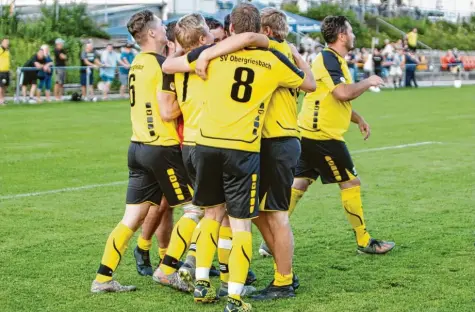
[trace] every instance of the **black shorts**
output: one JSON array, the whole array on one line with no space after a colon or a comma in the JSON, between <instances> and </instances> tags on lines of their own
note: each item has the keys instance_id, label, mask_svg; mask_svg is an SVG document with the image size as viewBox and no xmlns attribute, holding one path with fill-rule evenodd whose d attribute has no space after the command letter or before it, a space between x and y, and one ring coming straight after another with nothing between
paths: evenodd
<instances>
[{"instance_id":1,"label":"black shorts","mask_svg":"<svg viewBox=\"0 0 475 312\"><path fill-rule=\"evenodd\" d=\"M323 184L336 183L345 182L354 179L357 175L354 165L345 142L336 140L315 140L302 138L301 144L302 152L296 169L295 178L306 178L312 180L316 180L320 176Z\"/></svg>"},{"instance_id":2,"label":"black shorts","mask_svg":"<svg viewBox=\"0 0 475 312\"><path fill-rule=\"evenodd\" d=\"M239 219L247 219L257 217L259 209L259 201L258 197L259 191L259 171L260 161L258 153L196 145L196 186L193 200L193 204L204 208L211 207L226 203L226 208L229 216Z\"/></svg>"},{"instance_id":3,"label":"black shorts","mask_svg":"<svg viewBox=\"0 0 475 312\"><path fill-rule=\"evenodd\" d=\"M190 183L182 159L181 151L179 146L156 146L135 142L131 142L128 152L129 182L127 191L126 204L138 204L146 202L152 203L159 206L163 195L166 199L171 207L177 206L191 201L191 195L188 186Z\"/></svg>"},{"instance_id":4,"label":"black shorts","mask_svg":"<svg viewBox=\"0 0 475 312\"><path fill-rule=\"evenodd\" d=\"M0 87L8 87L10 83L10 76L9 72L0 72Z\"/></svg>"},{"instance_id":5,"label":"black shorts","mask_svg":"<svg viewBox=\"0 0 475 312\"><path fill-rule=\"evenodd\" d=\"M193 189L195 188L196 174L196 159L195 155L196 153L195 146L187 145L183 145L182 148L182 156L184 165L188 174L189 180L191 181Z\"/></svg>"},{"instance_id":6,"label":"black shorts","mask_svg":"<svg viewBox=\"0 0 475 312\"><path fill-rule=\"evenodd\" d=\"M261 143L260 164L260 191L259 196L260 202L266 194L265 204L260 207L262 211L288 211L290 200L291 192L295 171L301 152L300 141L294 137L262 139Z\"/></svg>"},{"instance_id":7,"label":"black shorts","mask_svg":"<svg viewBox=\"0 0 475 312\"><path fill-rule=\"evenodd\" d=\"M23 77L22 86L35 85L37 84L37 71L33 71L29 70L31 71L24 71L23 73Z\"/></svg>"}]
</instances>

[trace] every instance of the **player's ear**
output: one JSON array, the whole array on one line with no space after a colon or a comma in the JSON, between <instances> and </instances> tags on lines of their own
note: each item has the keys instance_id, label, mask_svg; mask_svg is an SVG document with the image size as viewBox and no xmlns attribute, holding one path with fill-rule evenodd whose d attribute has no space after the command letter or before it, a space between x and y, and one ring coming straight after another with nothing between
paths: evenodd
<instances>
[{"instance_id":1,"label":"player's ear","mask_svg":"<svg viewBox=\"0 0 475 312\"><path fill-rule=\"evenodd\" d=\"M271 28L269 26L265 26L261 28L261 33L269 37L272 37L273 35Z\"/></svg>"},{"instance_id":2,"label":"player's ear","mask_svg":"<svg viewBox=\"0 0 475 312\"><path fill-rule=\"evenodd\" d=\"M149 29L148 31L148 35L153 38L155 38L155 31L153 29Z\"/></svg>"},{"instance_id":3,"label":"player's ear","mask_svg":"<svg viewBox=\"0 0 475 312\"><path fill-rule=\"evenodd\" d=\"M235 29L234 31L234 26L231 22L229 28L229 30L230 34L233 35L234 35Z\"/></svg>"}]
</instances>

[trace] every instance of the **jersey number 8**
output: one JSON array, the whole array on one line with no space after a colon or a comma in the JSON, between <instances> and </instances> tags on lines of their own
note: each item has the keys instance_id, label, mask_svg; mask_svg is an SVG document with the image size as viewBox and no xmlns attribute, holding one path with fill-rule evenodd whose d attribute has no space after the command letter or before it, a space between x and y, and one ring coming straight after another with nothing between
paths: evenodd
<instances>
[{"instance_id":1,"label":"jersey number 8","mask_svg":"<svg viewBox=\"0 0 475 312\"><path fill-rule=\"evenodd\" d=\"M250 101L252 93L252 88L251 84L254 82L255 74L253 70L249 68L245 67L237 67L234 74L234 79L235 83L232 84L231 94L231 98L236 101L244 103ZM240 92L243 88L244 90L240 97ZM243 76L246 72L245 77Z\"/></svg>"}]
</instances>

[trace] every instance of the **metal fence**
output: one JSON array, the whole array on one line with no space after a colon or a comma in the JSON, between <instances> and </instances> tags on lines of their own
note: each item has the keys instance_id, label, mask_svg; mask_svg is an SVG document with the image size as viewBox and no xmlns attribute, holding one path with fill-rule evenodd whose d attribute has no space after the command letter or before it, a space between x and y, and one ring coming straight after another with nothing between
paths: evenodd
<instances>
[{"instance_id":1,"label":"metal fence","mask_svg":"<svg viewBox=\"0 0 475 312\"><path fill-rule=\"evenodd\" d=\"M66 74L66 78L63 85L64 92L61 99L65 100L70 99L72 93L82 94L82 87L85 87L86 93L83 99L87 101L91 100L98 96L97 91L101 91L104 82L103 82L99 73L100 68L108 68L106 67L93 68L88 66L73 66L59 67L55 66L51 68L51 88L47 91L51 91L57 80L57 70L64 70ZM15 90L14 103L20 103L23 99L21 94L23 83L29 72L39 72L38 68L34 67L18 67L16 71ZM119 71L122 67L116 65L113 79L110 83L111 87L109 91L110 98L116 98L121 85L127 81L120 81ZM81 71L85 71L83 82L81 81ZM35 81L37 87L40 79L38 77ZM128 95L128 90L126 87L125 91L125 95ZM32 83L25 86L31 88ZM42 91L37 88L37 92Z\"/></svg>"}]
</instances>

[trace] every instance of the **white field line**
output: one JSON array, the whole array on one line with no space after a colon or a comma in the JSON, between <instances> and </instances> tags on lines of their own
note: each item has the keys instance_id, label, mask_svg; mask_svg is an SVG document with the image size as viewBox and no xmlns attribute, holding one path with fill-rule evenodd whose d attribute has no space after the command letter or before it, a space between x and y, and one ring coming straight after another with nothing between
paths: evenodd
<instances>
[{"instance_id":1,"label":"white field line","mask_svg":"<svg viewBox=\"0 0 475 312\"><path fill-rule=\"evenodd\" d=\"M99 184L94 184L76 187L71 187L65 188L46 191L28 193L0 196L0 200L4 200L22 198L26 197L39 196L60 193L67 192L71 192L92 189L111 186L122 185L127 183L127 181L117 181L115 182ZM370 152L398 149L428 145L435 144L442 144L442 142L422 142L407 144L393 146L389 146L377 148L373 148L358 150L351 152L351 154L356 154Z\"/></svg>"}]
</instances>

